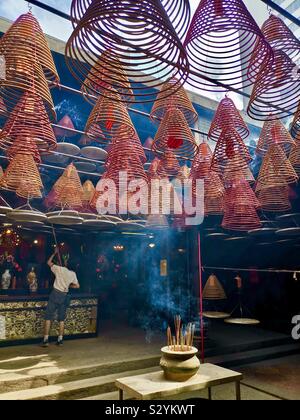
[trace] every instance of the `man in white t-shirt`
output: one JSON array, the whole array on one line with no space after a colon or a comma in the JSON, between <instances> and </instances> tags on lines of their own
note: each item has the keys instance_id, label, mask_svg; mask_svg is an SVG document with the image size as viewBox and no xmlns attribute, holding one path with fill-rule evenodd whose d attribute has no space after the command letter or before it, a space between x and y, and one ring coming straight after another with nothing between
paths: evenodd
<instances>
[{"instance_id":1,"label":"man in white t-shirt","mask_svg":"<svg viewBox=\"0 0 300 420\"><path fill-rule=\"evenodd\" d=\"M79 289L80 287L75 271L71 270L72 267L68 268L53 263L54 258L58 253L57 249L54 254L48 259L48 264L55 276L54 288L50 295L45 316L45 330L43 343L43 347L49 347L49 335L52 321L54 320L56 312L58 313L59 329L59 336L57 342L59 346L63 345L63 341L65 322L66 315L68 307L68 298L67 296L70 288Z\"/></svg>"}]
</instances>

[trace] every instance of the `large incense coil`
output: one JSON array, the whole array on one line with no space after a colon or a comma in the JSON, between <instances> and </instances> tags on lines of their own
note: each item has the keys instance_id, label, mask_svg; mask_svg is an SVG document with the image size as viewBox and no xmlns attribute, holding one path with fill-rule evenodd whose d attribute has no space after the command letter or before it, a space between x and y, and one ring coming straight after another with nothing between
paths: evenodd
<instances>
[{"instance_id":1,"label":"large incense coil","mask_svg":"<svg viewBox=\"0 0 300 420\"><path fill-rule=\"evenodd\" d=\"M177 158L171 150L166 150L164 154L162 156L158 165L157 169L157 173L161 178L176 177L178 174L180 170L180 166Z\"/></svg>"},{"instance_id":2,"label":"large incense coil","mask_svg":"<svg viewBox=\"0 0 300 420\"><path fill-rule=\"evenodd\" d=\"M117 131L114 137L110 146L110 151L107 157L106 163L107 167L113 158L114 152L121 149L124 154L130 154L134 153L138 156L142 164L147 163L147 158L136 129L133 135L132 135L131 129L128 129L126 134L125 131L126 127L122 127L119 131Z\"/></svg>"},{"instance_id":3,"label":"large incense coil","mask_svg":"<svg viewBox=\"0 0 300 420\"><path fill-rule=\"evenodd\" d=\"M207 91L224 92L226 88L216 84L204 78L208 78L238 88L242 86L249 86L260 76L263 69L272 61L273 55L272 50L255 21L241 0L201 0L192 20L187 36L184 43L190 61L191 72L188 83L193 86ZM256 50L255 60L252 53L254 46Z\"/></svg>"},{"instance_id":4,"label":"large incense coil","mask_svg":"<svg viewBox=\"0 0 300 420\"><path fill-rule=\"evenodd\" d=\"M117 69L120 64L131 83L133 94L130 98L130 102L152 102L155 98L156 94L154 89L158 89L163 85L163 81L173 76L178 79L178 88L187 80L189 70L189 66L185 50L167 14L159 0L121 0L114 3L113 8L107 0L94 0L77 8L77 0L73 0L71 10L81 18L74 24L74 30L66 46L66 62L73 76L82 83L85 79L90 69L98 65L98 72L102 67L102 74L109 70L104 60L98 61L99 57L106 51L111 51L111 64ZM120 72L113 70L113 86L106 83L99 93L103 96L110 95L116 85L121 87L123 75L120 79ZM129 91L125 97L120 95L112 100L123 101L128 101ZM167 0L171 11L173 6L170 0ZM169 90L165 90L165 96L171 95ZM117 57L118 63L113 59ZM184 22L178 22L181 26Z\"/></svg>"},{"instance_id":5,"label":"large incense coil","mask_svg":"<svg viewBox=\"0 0 300 420\"><path fill-rule=\"evenodd\" d=\"M215 275L210 275L206 283L202 293L203 299L208 300L222 300L227 299L227 297L223 287L218 279Z\"/></svg>"},{"instance_id":6,"label":"large incense coil","mask_svg":"<svg viewBox=\"0 0 300 420\"><path fill-rule=\"evenodd\" d=\"M289 189L287 185L286 186L272 187L266 188L258 191L257 196L261 204L261 210L269 212L284 212L290 210L292 207L291 203L289 199Z\"/></svg>"},{"instance_id":7,"label":"large incense coil","mask_svg":"<svg viewBox=\"0 0 300 420\"><path fill-rule=\"evenodd\" d=\"M0 182L0 188L11 191L18 192L18 195L23 197L30 198L41 198L42 194L43 184L36 164L34 160L33 156L29 155L17 154L11 161L6 170ZM22 186L24 187L24 191L22 191Z\"/></svg>"},{"instance_id":8,"label":"large incense coil","mask_svg":"<svg viewBox=\"0 0 300 420\"><path fill-rule=\"evenodd\" d=\"M176 86L177 81L173 78L164 83L166 84L171 91L174 90L174 92L167 98L164 97L164 93L159 93L154 103L150 116L153 121L162 120L165 116L169 108L176 108L180 110L183 114L188 124L192 126L196 123L198 119L198 115L187 93L182 86L178 91L177 84ZM166 90L163 84L162 91L163 92Z\"/></svg>"},{"instance_id":9,"label":"large incense coil","mask_svg":"<svg viewBox=\"0 0 300 420\"><path fill-rule=\"evenodd\" d=\"M300 175L300 131L291 149L290 156L289 154L289 159L297 174Z\"/></svg>"},{"instance_id":10,"label":"large incense coil","mask_svg":"<svg viewBox=\"0 0 300 420\"><path fill-rule=\"evenodd\" d=\"M71 209L82 208L83 206L82 197L83 199L83 190L79 175L74 165L70 164L66 169L61 177L55 185L54 189L55 193L53 200L56 207L64 209Z\"/></svg>"},{"instance_id":11,"label":"large incense coil","mask_svg":"<svg viewBox=\"0 0 300 420\"><path fill-rule=\"evenodd\" d=\"M198 178L205 178L210 171L211 163L213 154L208 144L204 142L199 145L198 152L193 161L191 171L191 177Z\"/></svg>"},{"instance_id":12,"label":"large incense coil","mask_svg":"<svg viewBox=\"0 0 300 420\"><path fill-rule=\"evenodd\" d=\"M83 187L83 192L82 199L83 207L88 208L90 203L94 196L96 190L92 181L88 180L83 184L82 189Z\"/></svg>"},{"instance_id":13,"label":"large incense coil","mask_svg":"<svg viewBox=\"0 0 300 420\"><path fill-rule=\"evenodd\" d=\"M41 97L34 91L28 91L23 94L21 98L7 120L0 135L0 148L6 150L12 148L14 143L18 137L19 141L22 136L25 140L29 138L34 140L36 146L41 153L47 152L56 148L56 139L51 124Z\"/></svg>"},{"instance_id":14,"label":"large incense coil","mask_svg":"<svg viewBox=\"0 0 300 420\"><path fill-rule=\"evenodd\" d=\"M32 59L32 55L36 52L38 62L41 66L45 74L46 79L56 84L59 82L59 77L51 52L44 34L37 19L30 13L23 14L12 24L1 39L0 50L0 55L4 55L8 62L11 56L15 59L20 58L18 59L25 58Z\"/></svg>"},{"instance_id":15,"label":"large incense coil","mask_svg":"<svg viewBox=\"0 0 300 420\"><path fill-rule=\"evenodd\" d=\"M209 138L217 142L221 134L224 129L231 129L233 126L239 134L242 139L246 139L249 135L249 130L242 117L240 113L237 109L233 101L229 97L225 97L219 104L210 128L208 135Z\"/></svg>"},{"instance_id":16,"label":"large incense coil","mask_svg":"<svg viewBox=\"0 0 300 420\"><path fill-rule=\"evenodd\" d=\"M168 149L176 151L176 155L180 157L189 158L195 157L198 151L198 146L183 114L179 109L173 108L169 108L166 112L157 132L151 149L158 155Z\"/></svg>"},{"instance_id":17,"label":"large incense coil","mask_svg":"<svg viewBox=\"0 0 300 420\"><path fill-rule=\"evenodd\" d=\"M173 25L175 29L177 34L181 37L185 34L188 28L190 21L190 16L191 14L189 0L161 0L162 5L167 13L169 18ZM81 20L93 0L73 0L71 6L71 15L72 19L73 27L76 27L77 23Z\"/></svg>"},{"instance_id":18,"label":"large incense coil","mask_svg":"<svg viewBox=\"0 0 300 420\"><path fill-rule=\"evenodd\" d=\"M279 119L283 119L292 114L296 111L298 103L300 99L300 78L297 74L297 67L283 51L275 51L274 61L268 65L266 69L261 72L262 76L254 85L247 111L250 117L256 120Z\"/></svg>"},{"instance_id":19,"label":"large incense coil","mask_svg":"<svg viewBox=\"0 0 300 420\"><path fill-rule=\"evenodd\" d=\"M108 97L100 97L92 111L88 119L85 130L86 134L96 140L103 141L103 136L105 140L110 140L117 134L122 136L128 135L129 132L133 137L135 134L135 130L127 109L121 102L115 102L114 99L120 96L117 92L111 92Z\"/></svg>"},{"instance_id":20,"label":"large incense coil","mask_svg":"<svg viewBox=\"0 0 300 420\"><path fill-rule=\"evenodd\" d=\"M281 121L277 120L273 121L268 119L264 124L257 144L256 153L261 156L265 156L269 148L272 144L276 144L281 146L284 151L289 152L291 148L294 145L294 141L287 129L284 126Z\"/></svg>"},{"instance_id":21,"label":"large incense coil","mask_svg":"<svg viewBox=\"0 0 300 420\"><path fill-rule=\"evenodd\" d=\"M265 188L274 187L280 187L289 184L297 182L298 178L297 174L291 163L284 152L279 145L274 144L269 147L269 149L267 153L263 160L258 177L256 189L257 192Z\"/></svg>"},{"instance_id":22,"label":"large incense coil","mask_svg":"<svg viewBox=\"0 0 300 420\"><path fill-rule=\"evenodd\" d=\"M119 93L120 97L124 99L124 102L131 102L133 97L133 92L128 78L117 56L110 50L104 52L95 64L91 69L83 83L81 90L86 100L94 105L97 101L103 90L112 88Z\"/></svg>"},{"instance_id":23,"label":"large incense coil","mask_svg":"<svg viewBox=\"0 0 300 420\"><path fill-rule=\"evenodd\" d=\"M296 62L300 57L300 41L295 37L293 33L283 21L280 17L271 14L267 20L264 23L262 27L262 31L266 39L274 50L280 50L285 52L292 60Z\"/></svg>"},{"instance_id":24,"label":"large incense coil","mask_svg":"<svg viewBox=\"0 0 300 420\"><path fill-rule=\"evenodd\" d=\"M300 100L298 106L298 107L293 119L291 127L291 132L294 137L296 137L299 135L300 131Z\"/></svg>"},{"instance_id":25,"label":"large incense coil","mask_svg":"<svg viewBox=\"0 0 300 420\"><path fill-rule=\"evenodd\" d=\"M230 168L231 172L247 169L249 163L252 159L248 149L239 134L232 128L223 131L216 145L212 159L211 169L216 172L221 173L226 169Z\"/></svg>"}]
</instances>

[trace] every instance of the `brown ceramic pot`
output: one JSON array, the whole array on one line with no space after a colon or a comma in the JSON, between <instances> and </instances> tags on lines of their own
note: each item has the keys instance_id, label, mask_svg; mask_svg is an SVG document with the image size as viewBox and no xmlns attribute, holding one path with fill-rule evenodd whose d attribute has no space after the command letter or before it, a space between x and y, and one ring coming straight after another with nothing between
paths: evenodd
<instances>
[{"instance_id":1,"label":"brown ceramic pot","mask_svg":"<svg viewBox=\"0 0 300 420\"><path fill-rule=\"evenodd\" d=\"M196 355L199 350L193 347L191 350L186 352L169 350L168 346L161 349L162 353L162 357L160 363L161 368L164 372L166 379L177 382L183 382L188 380L195 375L196 375L199 370L200 366L200 362Z\"/></svg>"}]
</instances>

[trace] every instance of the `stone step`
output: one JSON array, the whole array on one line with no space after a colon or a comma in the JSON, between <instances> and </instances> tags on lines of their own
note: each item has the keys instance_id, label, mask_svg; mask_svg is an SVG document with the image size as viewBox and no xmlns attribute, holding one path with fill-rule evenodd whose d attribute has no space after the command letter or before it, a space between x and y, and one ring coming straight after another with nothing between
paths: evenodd
<instances>
[{"instance_id":1,"label":"stone step","mask_svg":"<svg viewBox=\"0 0 300 420\"><path fill-rule=\"evenodd\" d=\"M45 363L40 363L34 368L23 369L7 372L1 368L5 361L1 360L0 367L0 393L24 390L38 388L45 386L59 384L65 382L71 382L74 380L80 380L114 374L121 374L126 371L133 371L155 367L159 365L160 356L155 357L148 357L110 363L94 364L88 365L78 368L61 368L57 366L50 366ZM17 362L14 360L9 362L13 365Z\"/></svg>"},{"instance_id":2,"label":"stone step","mask_svg":"<svg viewBox=\"0 0 300 420\"><path fill-rule=\"evenodd\" d=\"M159 367L142 369L134 371L126 371L122 373L117 373L108 375L69 382L59 383L32 389L27 389L18 391L8 392L0 394L0 400L58 400L79 399L86 398L93 395L100 394L106 394L115 390L115 380L121 377L134 376L159 370Z\"/></svg>"}]
</instances>

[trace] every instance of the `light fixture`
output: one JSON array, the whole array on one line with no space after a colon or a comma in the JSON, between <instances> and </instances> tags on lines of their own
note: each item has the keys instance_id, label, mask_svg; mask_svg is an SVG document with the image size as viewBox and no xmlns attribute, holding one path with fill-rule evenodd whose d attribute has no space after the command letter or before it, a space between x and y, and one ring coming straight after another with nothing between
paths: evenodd
<instances>
[{"instance_id":1,"label":"light fixture","mask_svg":"<svg viewBox=\"0 0 300 420\"><path fill-rule=\"evenodd\" d=\"M124 246L122 245L116 245L113 247L116 252L122 252L124 250Z\"/></svg>"},{"instance_id":2,"label":"light fixture","mask_svg":"<svg viewBox=\"0 0 300 420\"><path fill-rule=\"evenodd\" d=\"M39 241L36 239L35 241L34 239L34 244L37 245L38 245Z\"/></svg>"},{"instance_id":3,"label":"light fixture","mask_svg":"<svg viewBox=\"0 0 300 420\"><path fill-rule=\"evenodd\" d=\"M152 243L150 243L149 245L149 249L150 248L152 249L156 247L156 244Z\"/></svg>"}]
</instances>

